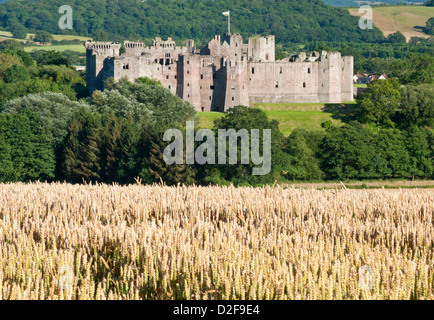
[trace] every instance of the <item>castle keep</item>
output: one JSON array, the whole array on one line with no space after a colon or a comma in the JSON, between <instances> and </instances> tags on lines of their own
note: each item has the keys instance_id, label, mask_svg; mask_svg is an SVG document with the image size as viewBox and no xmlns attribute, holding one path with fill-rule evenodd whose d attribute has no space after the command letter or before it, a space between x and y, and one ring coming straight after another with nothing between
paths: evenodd
<instances>
[{"instance_id":1,"label":"castle keep","mask_svg":"<svg viewBox=\"0 0 434 320\"><path fill-rule=\"evenodd\" d=\"M202 49L196 49L193 40L187 40L186 46L178 47L170 37L166 42L157 37L150 48L139 42L124 42L126 52L120 56L120 44L108 42L86 42L87 70L87 86L91 95L94 90L103 90L104 81L110 77L117 81L123 78L133 81L140 77L147 77L161 81L162 85L184 100L189 102L199 111L225 111L233 106L242 105L248 106L252 103L337 103L345 101L353 101L353 57L348 56L342 57L339 52L321 52L301 53L282 60L275 60L275 36L249 38L248 44L244 44L240 34L228 33L222 37L216 36Z\"/></svg>"}]
</instances>

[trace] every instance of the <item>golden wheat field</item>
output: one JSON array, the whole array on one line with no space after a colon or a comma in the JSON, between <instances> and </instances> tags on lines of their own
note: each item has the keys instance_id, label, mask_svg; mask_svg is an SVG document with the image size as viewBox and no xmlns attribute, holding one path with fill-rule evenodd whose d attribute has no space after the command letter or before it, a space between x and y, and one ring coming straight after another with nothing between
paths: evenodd
<instances>
[{"instance_id":1,"label":"golden wheat field","mask_svg":"<svg viewBox=\"0 0 434 320\"><path fill-rule=\"evenodd\" d=\"M0 184L0 299L434 299L434 192L430 190L343 190L285 189L281 187L246 188L140 186L45 184L41 183L29 184Z\"/></svg>"}]
</instances>

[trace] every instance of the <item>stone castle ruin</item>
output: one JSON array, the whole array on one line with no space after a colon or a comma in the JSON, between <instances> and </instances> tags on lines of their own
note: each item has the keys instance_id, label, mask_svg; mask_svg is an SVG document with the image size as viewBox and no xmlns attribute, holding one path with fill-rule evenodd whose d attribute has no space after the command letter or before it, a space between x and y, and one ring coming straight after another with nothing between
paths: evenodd
<instances>
[{"instance_id":1,"label":"stone castle ruin","mask_svg":"<svg viewBox=\"0 0 434 320\"><path fill-rule=\"evenodd\" d=\"M121 44L108 42L86 42L87 74L87 86L90 94L96 90L102 90L106 79L113 77L116 82L123 78L133 81L140 77L147 77L161 81L162 85L184 100L189 102L199 111L218 111L223 112L234 106L241 105L248 106L252 103L340 103L344 101L353 101L353 57L347 56L342 57L339 52L321 52L301 53L282 60L275 60L275 36L249 38L248 43L244 45L242 35L234 33L227 33L222 37L216 36L203 49L196 49L193 40L187 40L186 46L179 47L170 37L166 42L157 37L150 48L141 42L124 42L125 53L120 55Z\"/></svg>"}]
</instances>

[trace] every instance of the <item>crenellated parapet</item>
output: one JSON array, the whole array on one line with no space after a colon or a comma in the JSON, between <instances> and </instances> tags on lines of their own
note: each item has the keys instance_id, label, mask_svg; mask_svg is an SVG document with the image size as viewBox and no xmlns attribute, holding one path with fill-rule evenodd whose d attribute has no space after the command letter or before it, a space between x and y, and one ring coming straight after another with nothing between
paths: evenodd
<instances>
[{"instance_id":1,"label":"crenellated parapet","mask_svg":"<svg viewBox=\"0 0 434 320\"><path fill-rule=\"evenodd\" d=\"M86 41L85 46L87 51L91 51L91 54L103 55L104 56L119 56L121 45L120 43L112 42Z\"/></svg>"}]
</instances>

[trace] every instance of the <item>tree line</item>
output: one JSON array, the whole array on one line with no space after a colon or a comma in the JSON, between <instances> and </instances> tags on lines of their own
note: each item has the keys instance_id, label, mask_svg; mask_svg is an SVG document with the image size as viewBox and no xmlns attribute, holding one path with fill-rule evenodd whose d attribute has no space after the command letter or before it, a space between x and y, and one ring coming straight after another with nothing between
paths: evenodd
<instances>
[{"instance_id":1,"label":"tree line","mask_svg":"<svg viewBox=\"0 0 434 320\"><path fill-rule=\"evenodd\" d=\"M162 180L169 184L177 183L259 185L276 181L307 180L397 178L431 178L433 173L433 122L434 116L433 57L425 54L408 55L396 68L397 79L372 82L359 98L342 127L325 122L322 130L297 129L288 137L283 136L276 121L270 121L263 111L240 106L231 110L221 119L215 122L213 130L224 129L272 129L272 172L266 176L252 176L252 165L185 165L167 166L163 160L163 152L168 143L162 140L165 129L174 128L184 129L186 121L195 118L195 111L189 104L174 96L157 82L149 79L139 79L134 83L123 81L116 83L110 78L106 83L106 92L96 91L90 98L85 95L85 74L79 74L63 54L53 51L26 53L17 42L8 40L0 44L0 181L58 180L74 182L91 181L133 183L138 176L145 184ZM343 119L343 113L332 105L328 105L335 117Z\"/></svg>"},{"instance_id":2,"label":"tree line","mask_svg":"<svg viewBox=\"0 0 434 320\"><path fill-rule=\"evenodd\" d=\"M322 50L331 51L339 51L344 56L354 56L354 72L374 74L380 74L385 73L389 76L398 78L402 84L431 83L434 77L434 42L430 39L426 39L418 37L412 37L409 43L402 42L394 43L386 42L378 44L363 44L351 42L334 42L318 41L310 43L305 47L305 51L318 51ZM292 49L297 51L297 48Z\"/></svg>"},{"instance_id":3,"label":"tree line","mask_svg":"<svg viewBox=\"0 0 434 320\"><path fill-rule=\"evenodd\" d=\"M1 109L0 120L0 181L31 181L36 180L80 182L87 181L127 184L135 182L138 177L143 183L164 182L170 186L178 183L207 185L211 184L260 185L293 180L330 180L405 178L432 178L434 173L434 136L432 128L434 119L434 88L428 85L400 87L396 80L376 81L369 85L368 91L359 99L351 121L340 127L325 123L323 130L295 129L289 137L282 136L276 120L270 121L265 113L258 109L239 106L228 111L223 118L215 121L213 130L224 129L272 129L272 170L267 176L252 176L253 163L241 164L240 153L238 165L167 165L163 160L163 153L169 142L163 140L163 134L168 129L175 128L184 131L186 121L195 119L194 107L173 95L154 80L142 78L132 84L126 80L116 83L107 82L108 90L101 92L97 91L86 100L74 101L61 93L47 92L29 95L8 101Z\"/></svg>"},{"instance_id":4,"label":"tree line","mask_svg":"<svg viewBox=\"0 0 434 320\"><path fill-rule=\"evenodd\" d=\"M35 51L30 54L24 51L22 46L18 42L11 40L6 40L0 43L0 106L9 100L32 93L45 92L57 92L65 94L71 101L86 96L85 78L85 74L79 74L71 64L70 60L58 51Z\"/></svg>"},{"instance_id":5,"label":"tree line","mask_svg":"<svg viewBox=\"0 0 434 320\"><path fill-rule=\"evenodd\" d=\"M25 34L43 30L53 34L63 33L90 36L98 40L120 41L125 39L134 40L149 40L157 36L172 37L176 40L194 39L200 44L208 43L215 34L221 34L227 31L227 21L221 12L231 10L233 32L239 32L245 37L259 34L263 35L274 34L279 43L303 43L316 40L372 42L381 41L385 38L379 29L361 30L358 26L358 17L351 16L347 10L327 6L320 0L288 0L284 1L274 0L240 0L236 1L226 0L95 0L91 2L84 0L76 0L71 5L74 15L73 30L60 30L58 26L59 17L58 8L66 3L59 0L10 0L0 6L0 26L11 32L17 37L24 38Z\"/></svg>"}]
</instances>

